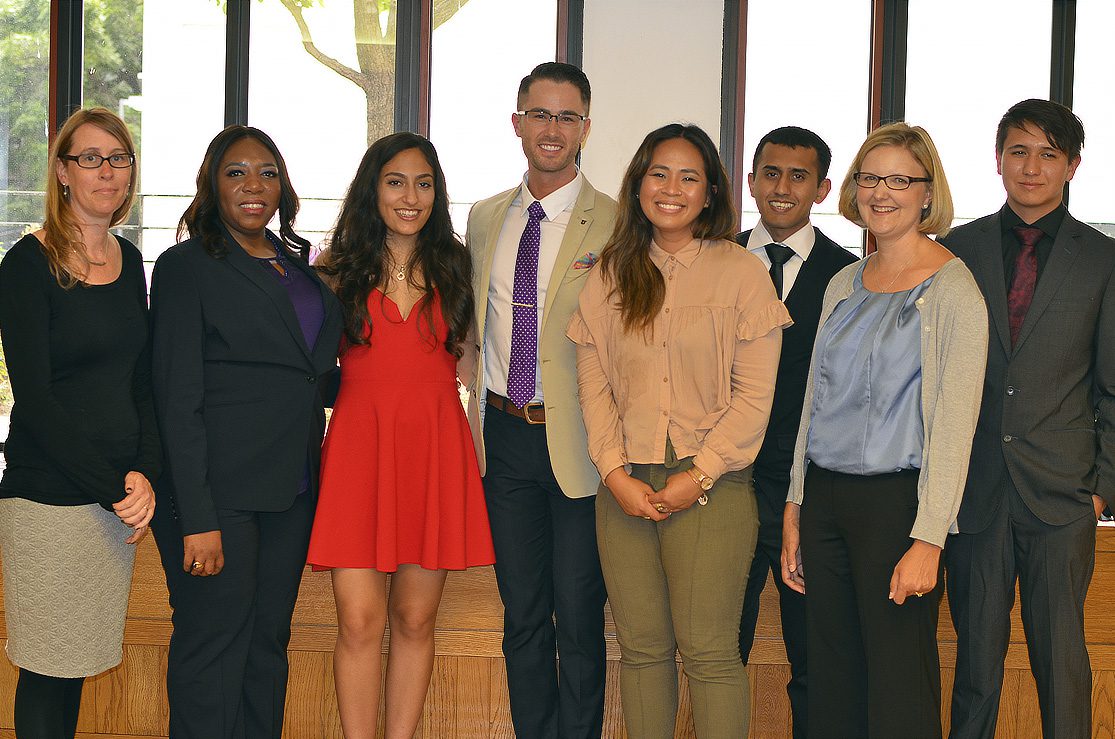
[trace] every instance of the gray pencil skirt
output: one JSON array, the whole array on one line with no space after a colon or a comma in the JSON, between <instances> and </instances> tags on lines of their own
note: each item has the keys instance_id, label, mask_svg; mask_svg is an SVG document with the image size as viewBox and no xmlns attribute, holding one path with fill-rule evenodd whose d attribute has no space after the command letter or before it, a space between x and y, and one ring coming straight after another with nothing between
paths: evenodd
<instances>
[{"instance_id":1,"label":"gray pencil skirt","mask_svg":"<svg viewBox=\"0 0 1115 739\"><path fill-rule=\"evenodd\" d=\"M135 547L124 543L131 530L114 515L97 505L69 506L50 506L19 498L0 499L0 554L3 564L4 605L8 631L7 654L12 664L44 675L71 678L95 675L121 663L123 634L134 559Z\"/></svg>"}]
</instances>

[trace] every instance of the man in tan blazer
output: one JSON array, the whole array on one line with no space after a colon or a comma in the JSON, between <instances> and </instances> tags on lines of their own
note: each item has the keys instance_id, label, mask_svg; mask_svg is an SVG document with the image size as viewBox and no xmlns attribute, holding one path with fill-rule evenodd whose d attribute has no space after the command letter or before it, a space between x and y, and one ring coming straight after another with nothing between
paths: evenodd
<instances>
[{"instance_id":1,"label":"man in tan blazer","mask_svg":"<svg viewBox=\"0 0 1115 739\"><path fill-rule=\"evenodd\" d=\"M589 131L590 85L582 71L568 64L552 62L539 65L521 83L512 123L526 154L528 169L521 185L475 204L468 219L467 242L472 253L481 363L473 393L485 408L480 460L496 553L495 573L505 611L503 649L506 661L512 718L517 735L525 739L567 739L601 736L605 671L603 612L606 596L595 539L594 499L600 480L590 461L578 400L574 345L564 336L585 278L612 231L616 205L612 199L594 189L577 169L576 157Z\"/></svg>"}]
</instances>

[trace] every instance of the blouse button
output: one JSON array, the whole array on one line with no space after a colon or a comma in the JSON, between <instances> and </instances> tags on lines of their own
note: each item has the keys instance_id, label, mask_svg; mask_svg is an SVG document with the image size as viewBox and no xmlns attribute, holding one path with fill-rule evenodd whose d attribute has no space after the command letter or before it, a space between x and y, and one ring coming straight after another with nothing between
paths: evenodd
<instances>
[{"instance_id":1,"label":"blouse button","mask_svg":"<svg viewBox=\"0 0 1115 739\"><path fill-rule=\"evenodd\" d=\"M669 379L670 378L666 377L662 379L664 383L668 383Z\"/></svg>"},{"instance_id":2,"label":"blouse button","mask_svg":"<svg viewBox=\"0 0 1115 739\"><path fill-rule=\"evenodd\" d=\"M925 301L924 297L920 297L915 301L917 305L923 305Z\"/></svg>"},{"instance_id":3,"label":"blouse button","mask_svg":"<svg viewBox=\"0 0 1115 739\"><path fill-rule=\"evenodd\" d=\"M668 313L670 312L670 308L668 307L664 309L664 313Z\"/></svg>"},{"instance_id":4,"label":"blouse button","mask_svg":"<svg viewBox=\"0 0 1115 739\"><path fill-rule=\"evenodd\" d=\"M928 326L924 328L924 331L927 333L931 332L931 327L928 327Z\"/></svg>"}]
</instances>

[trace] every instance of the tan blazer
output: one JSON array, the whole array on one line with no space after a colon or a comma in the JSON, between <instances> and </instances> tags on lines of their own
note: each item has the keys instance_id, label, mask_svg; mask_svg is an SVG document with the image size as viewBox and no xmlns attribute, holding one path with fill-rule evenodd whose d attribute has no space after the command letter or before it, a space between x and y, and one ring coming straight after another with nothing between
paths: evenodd
<instances>
[{"instance_id":1,"label":"tan blazer","mask_svg":"<svg viewBox=\"0 0 1115 739\"><path fill-rule=\"evenodd\" d=\"M565 333L589 269L587 265L595 261L613 229L617 206L613 199L597 191L585 180L572 211L551 277L541 319L538 352L545 397L547 442L553 471L564 494L572 499L596 494L600 479L588 455L586 435L578 399L575 345L565 337ZM509 207L519 190L520 186L475 203L468 218L466 243L471 253L473 264L478 336L484 335L490 279L495 250ZM482 350L476 379L470 391L482 402L486 393L483 354ZM486 467L483 439L478 442L478 460L482 475Z\"/></svg>"}]
</instances>

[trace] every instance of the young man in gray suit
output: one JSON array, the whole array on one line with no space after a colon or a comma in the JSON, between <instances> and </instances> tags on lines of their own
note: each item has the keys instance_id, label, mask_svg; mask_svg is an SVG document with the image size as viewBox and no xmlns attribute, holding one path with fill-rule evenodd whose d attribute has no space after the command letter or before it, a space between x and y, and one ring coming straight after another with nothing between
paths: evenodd
<instances>
[{"instance_id":1,"label":"young man in gray suit","mask_svg":"<svg viewBox=\"0 0 1115 739\"><path fill-rule=\"evenodd\" d=\"M807 736L805 625L805 596L792 590L782 581L780 562L783 520L794 446L800 422L811 355L826 287L833 276L856 258L810 224L811 207L825 200L832 186L827 176L832 154L827 144L814 132L795 126L785 126L767 133L756 147L748 185L760 216L760 223L752 230L741 233L735 239L763 261L795 323L784 331L772 410L764 442L755 461L753 478L759 513L759 532L756 550L752 560L742 614L739 641L742 660L746 665L753 645L762 591L770 570L778 589L783 638L792 676L787 686L792 711L794 739L803 739Z\"/></svg>"},{"instance_id":2,"label":"young man in gray suit","mask_svg":"<svg viewBox=\"0 0 1115 739\"><path fill-rule=\"evenodd\" d=\"M968 265L986 299L991 327L984 395L956 534L946 545L947 588L958 646L950 737L994 737L1017 578L1031 666L1036 681L1044 736L1070 739L1090 737L1091 675L1083 628L1083 606L1093 570L1096 519L1115 499L1115 241L1071 217L1062 201L1064 187L1079 166L1084 133L1080 120L1064 106L1044 100L1024 100L1007 111L997 128L996 155L1008 201L1000 211L954 230L942 241Z\"/></svg>"},{"instance_id":3,"label":"young man in gray suit","mask_svg":"<svg viewBox=\"0 0 1115 739\"><path fill-rule=\"evenodd\" d=\"M469 215L466 240L473 259L478 328L482 340L481 367L472 393L486 405L481 464L496 556L495 573L505 611L503 643L513 724L517 735L526 739L575 739L601 736L606 662L602 617L606 596L596 545L594 499L600 480L590 460L577 392L575 349L564 335L586 276L611 233L617 207L612 199L596 191L578 170L575 159L589 131L590 84L582 71L571 65L553 62L539 65L521 83L512 124L522 143L529 167L521 185L476 204Z\"/></svg>"}]
</instances>

